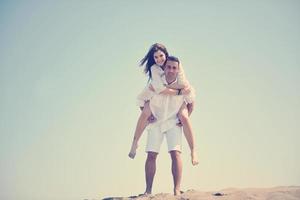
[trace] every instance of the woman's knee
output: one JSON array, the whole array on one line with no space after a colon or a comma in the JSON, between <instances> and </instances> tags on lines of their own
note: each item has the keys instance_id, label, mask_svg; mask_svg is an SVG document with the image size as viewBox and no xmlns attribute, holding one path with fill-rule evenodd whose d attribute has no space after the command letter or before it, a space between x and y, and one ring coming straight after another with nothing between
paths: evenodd
<instances>
[{"instance_id":1,"label":"woman's knee","mask_svg":"<svg viewBox=\"0 0 300 200\"><path fill-rule=\"evenodd\" d=\"M149 103L145 103L143 110L142 109L141 117L145 119L148 119L151 115L152 114L150 108Z\"/></svg>"},{"instance_id":2,"label":"woman's knee","mask_svg":"<svg viewBox=\"0 0 300 200\"><path fill-rule=\"evenodd\" d=\"M187 109L183 109L179 111L178 116L178 117L182 123L187 122L188 119L189 121L189 117L188 114Z\"/></svg>"}]
</instances>

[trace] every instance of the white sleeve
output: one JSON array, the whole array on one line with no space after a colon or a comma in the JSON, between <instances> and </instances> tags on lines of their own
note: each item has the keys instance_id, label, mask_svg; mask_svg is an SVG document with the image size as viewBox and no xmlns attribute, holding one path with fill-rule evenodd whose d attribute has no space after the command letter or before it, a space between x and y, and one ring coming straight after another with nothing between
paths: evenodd
<instances>
[{"instance_id":1,"label":"white sleeve","mask_svg":"<svg viewBox=\"0 0 300 200\"><path fill-rule=\"evenodd\" d=\"M157 67L153 66L151 68L152 79L151 80L151 85L152 85L154 89L156 94L158 94L164 90L166 89L166 83L163 78L163 75L162 77L160 71Z\"/></svg>"},{"instance_id":2,"label":"white sleeve","mask_svg":"<svg viewBox=\"0 0 300 200\"><path fill-rule=\"evenodd\" d=\"M196 93L195 95L195 90L191 85L191 92L189 94L185 95L184 94L184 98L185 102L189 104L194 102L195 101Z\"/></svg>"},{"instance_id":3,"label":"white sleeve","mask_svg":"<svg viewBox=\"0 0 300 200\"><path fill-rule=\"evenodd\" d=\"M144 107L145 102L151 99L155 93L149 89L149 85L147 85L144 89L137 97L137 105L140 107Z\"/></svg>"},{"instance_id":4,"label":"white sleeve","mask_svg":"<svg viewBox=\"0 0 300 200\"><path fill-rule=\"evenodd\" d=\"M189 83L187 79L186 78L184 70L181 64L180 63L179 70L180 68L177 78L177 83L181 85L189 85Z\"/></svg>"}]
</instances>

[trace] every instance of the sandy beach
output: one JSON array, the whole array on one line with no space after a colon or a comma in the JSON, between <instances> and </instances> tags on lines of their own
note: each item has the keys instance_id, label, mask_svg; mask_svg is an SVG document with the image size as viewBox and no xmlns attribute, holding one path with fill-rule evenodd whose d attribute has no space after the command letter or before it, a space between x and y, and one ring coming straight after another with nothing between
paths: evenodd
<instances>
[{"instance_id":1,"label":"sandy beach","mask_svg":"<svg viewBox=\"0 0 300 200\"><path fill-rule=\"evenodd\" d=\"M217 191L209 191L189 190L185 191L182 195L176 196L171 195L173 194L167 193L160 193L152 195L146 196L117 197L107 197L102 200L128 200L132 199L143 200L185 200L300 200L300 186L279 186L281 187L265 188L228 188Z\"/></svg>"}]
</instances>

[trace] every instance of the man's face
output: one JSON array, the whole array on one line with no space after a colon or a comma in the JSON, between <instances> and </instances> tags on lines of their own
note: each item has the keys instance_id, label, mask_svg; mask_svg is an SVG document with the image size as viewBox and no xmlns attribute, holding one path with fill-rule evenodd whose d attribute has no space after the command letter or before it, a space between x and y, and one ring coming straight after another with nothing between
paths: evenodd
<instances>
[{"instance_id":1,"label":"man's face","mask_svg":"<svg viewBox=\"0 0 300 200\"><path fill-rule=\"evenodd\" d=\"M179 70L179 63L175 61L170 61L168 60L165 65L165 72L166 76L170 76L168 77L173 78L177 77Z\"/></svg>"}]
</instances>

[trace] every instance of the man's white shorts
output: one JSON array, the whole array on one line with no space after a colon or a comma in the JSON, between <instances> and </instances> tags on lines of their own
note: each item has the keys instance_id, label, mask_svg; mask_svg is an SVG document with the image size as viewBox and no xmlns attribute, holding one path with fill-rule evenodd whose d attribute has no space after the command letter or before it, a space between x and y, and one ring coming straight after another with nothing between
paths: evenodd
<instances>
[{"instance_id":1,"label":"man's white shorts","mask_svg":"<svg viewBox=\"0 0 300 200\"><path fill-rule=\"evenodd\" d=\"M167 143L169 152L175 150L181 152L182 136L182 128L177 126L174 126L174 127L170 129L165 132L161 133L159 127L154 127L150 129L148 129L148 135L147 139L146 152L154 152L159 153L160 147L163 141L164 135L166 136Z\"/></svg>"}]
</instances>

